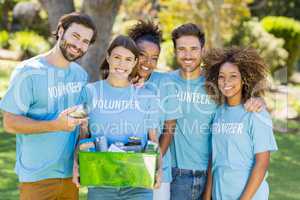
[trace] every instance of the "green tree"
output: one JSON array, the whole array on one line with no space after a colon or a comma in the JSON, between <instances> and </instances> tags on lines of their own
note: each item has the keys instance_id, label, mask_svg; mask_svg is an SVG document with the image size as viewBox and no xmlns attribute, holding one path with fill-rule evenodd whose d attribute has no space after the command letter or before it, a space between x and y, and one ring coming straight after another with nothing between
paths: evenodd
<instances>
[{"instance_id":1,"label":"green tree","mask_svg":"<svg viewBox=\"0 0 300 200\"><path fill-rule=\"evenodd\" d=\"M229 40L232 35L235 28L239 26L240 22L246 17L250 17L250 12L247 6L248 0L213 0L209 1L203 0L186 0L182 1L178 0L174 0L170 1L166 0L160 0L161 9L158 15L164 31L165 31L165 38L169 40L171 31L177 26L183 23L192 22L197 24L204 28L207 38L207 43L208 47L218 47L222 46L224 41Z\"/></svg>"},{"instance_id":2,"label":"green tree","mask_svg":"<svg viewBox=\"0 0 300 200\"><path fill-rule=\"evenodd\" d=\"M0 28L3 29L10 30L12 21L12 11L14 7L18 2L27 1L29 0L0 0Z\"/></svg>"},{"instance_id":3,"label":"green tree","mask_svg":"<svg viewBox=\"0 0 300 200\"><path fill-rule=\"evenodd\" d=\"M119 32L124 32L124 28L129 26L136 22L136 19L143 19L151 18L155 21L159 22L163 32L162 57L165 57L167 66L175 67L171 37L172 30L183 23L192 22L201 26L205 30L207 41L207 47L216 46L222 46L224 41L230 40L230 39L233 34L233 30L238 27L243 19L250 16L250 11L247 6L251 0L209 0L211 1L203 0L142 0L138 1L132 0L127 0L122 4L118 18L121 29L117 30Z\"/></svg>"},{"instance_id":4,"label":"green tree","mask_svg":"<svg viewBox=\"0 0 300 200\"><path fill-rule=\"evenodd\" d=\"M225 41L229 41L234 32L233 32L240 24L243 19L250 16L250 12L247 6L248 0L212 0L208 1L204 0L160 0L160 9L158 13L159 20L164 33L163 37L165 41L163 45L163 52L166 57L168 66L175 68L174 55L172 47L171 36L172 30L183 23L192 22L202 27L206 35L206 45L208 48L213 47L221 47Z\"/></svg>"},{"instance_id":5,"label":"green tree","mask_svg":"<svg viewBox=\"0 0 300 200\"><path fill-rule=\"evenodd\" d=\"M285 16L300 20L300 1L298 0L256 0L248 6L250 6L251 13L253 16L257 16L260 18L262 18L266 16Z\"/></svg>"},{"instance_id":6,"label":"green tree","mask_svg":"<svg viewBox=\"0 0 300 200\"><path fill-rule=\"evenodd\" d=\"M275 36L275 37L284 39L285 43L284 48L289 52L289 56L287 60L288 77L289 75L290 77L295 69L296 69L297 63L300 57L300 22L287 17L275 17L269 16L264 18L263 18L261 22L266 31L267 31Z\"/></svg>"},{"instance_id":7,"label":"green tree","mask_svg":"<svg viewBox=\"0 0 300 200\"><path fill-rule=\"evenodd\" d=\"M244 21L241 25L237 30L234 36L231 41L227 44L228 46L235 45L240 46L251 47L255 48L264 59L267 63L270 68L270 70L273 74L279 69L286 66L288 56L288 52L284 48L284 40L281 38L277 38L273 35L267 32L262 25L257 19L252 19L248 21Z\"/></svg>"}]
</instances>

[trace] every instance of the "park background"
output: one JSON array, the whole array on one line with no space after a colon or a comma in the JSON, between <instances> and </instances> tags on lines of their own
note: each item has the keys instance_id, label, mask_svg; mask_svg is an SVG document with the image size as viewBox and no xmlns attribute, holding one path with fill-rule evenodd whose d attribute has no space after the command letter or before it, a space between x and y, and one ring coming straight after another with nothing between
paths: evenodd
<instances>
[{"instance_id":1,"label":"park background","mask_svg":"<svg viewBox=\"0 0 300 200\"><path fill-rule=\"evenodd\" d=\"M193 22L204 28L207 38L206 48L217 47L224 47L233 45L250 46L256 48L260 54L266 61L270 67L269 88L265 100L273 118L275 136L280 150L272 155L268 181L270 185L270 200L293 200L300 199L299 183L300 177L300 89L300 0L122 0L1 0L0 1L0 98L5 94L8 85L11 72L20 61L44 52L50 49L56 40L50 34L56 27L58 19L61 15L77 10L87 13L94 19L98 30L98 40L80 62L90 75L92 81L99 79L99 65L103 59L105 52L110 40L117 34L123 33L139 19L152 19L158 23L163 31L162 51L160 57L158 70L165 71L177 68L173 55L173 48L170 34L173 29L182 23ZM4 132L1 113L0 115L0 200L13 200L18 199L18 181L14 172L15 154L15 136ZM87 188L80 188L80 198L85 200Z\"/></svg>"}]
</instances>

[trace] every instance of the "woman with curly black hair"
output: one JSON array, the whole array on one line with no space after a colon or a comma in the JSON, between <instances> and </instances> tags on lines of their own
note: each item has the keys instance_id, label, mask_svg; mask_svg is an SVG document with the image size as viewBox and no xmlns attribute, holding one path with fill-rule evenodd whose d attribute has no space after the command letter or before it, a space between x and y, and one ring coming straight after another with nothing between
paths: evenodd
<instances>
[{"instance_id":1,"label":"woman with curly black hair","mask_svg":"<svg viewBox=\"0 0 300 200\"><path fill-rule=\"evenodd\" d=\"M178 111L177 107L178 105L177 100L175 97L175 88L162 83L168 82L169 76L165 73L153 72L157 67L158 60L161 48L160 49L160 44L162 36L162 33L158 26L151 21L144 21L140 20L129 30L128 34L135 42L140 50L139 61L137 67L137 76L131 81L138 85L144 85L143 87L153 90L158 95L161 100L161 105L162 111L160 119L161 127L159 131L160 135L159 139L161 151L163 156L163 171L162 182L160 188L154 191L154 200L170 200L170 183L172 178L171 171L171 161L169 145L173 136L174 129L176 125L176 120L182 115Z\"/></svg>"},{"instance_id":2,"label":"woman with curly black hair","mask_svg":"<svg viewBox=\"0 0 300 200\"><path fill-rule=\"evenodd\" d=\"M263 200L268 199L269 189L266 181L267 173L270 157L270 152L277 150L276 142L273 134L271 117L265 109L257 113L247 112L243 105L251 97L259 97L264 94L268 69L264 62L254 49L248 48L233 47L223 50L218 49L212 50L205 56L204 61L206 68L206 88L207 92L215 101L219 105L213 121L212 130L212 175L213 179L212 196L214 200L222 199L223 200Z\"/></svg>"},{"instance_id":3,"label":"woman with curly black hair","mask_svg":"<svg viewBox=\"0 0 300 200\"><path fill-rule=\"evenodd\" d=\"M146 81L150 78L153 78L150 76L156 76L156 73L153 73L153 71L157 66L159 56L161 48L160 49L160 45L162 38L162 33L158 26L151 21L143 21L141 20L128 30L128 34L136 43L139 48L140 48L141 52L140 57L139 55L138 73L138 77L134 80L136 81L141 80Z\"/></svg>"}]
</instances>

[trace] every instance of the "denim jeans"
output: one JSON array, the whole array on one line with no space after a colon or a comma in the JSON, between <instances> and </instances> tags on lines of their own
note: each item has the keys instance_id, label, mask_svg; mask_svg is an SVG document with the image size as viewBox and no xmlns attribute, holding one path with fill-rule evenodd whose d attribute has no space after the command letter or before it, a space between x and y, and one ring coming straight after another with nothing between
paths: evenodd
<instances>
[{"instance_id":1,"label":"denim jeans","mask_svg":"<svg viewBox=\"0 0 300 200\"><path fill-rule=\"evenodd\" d=\"M149 189L139 188L124 187L120 188L116 187L90 187L92 188L88 188L88 200L152 200L153 198L153 191Z\"/></svg>"},{"instance_id":2,"label":"denim jeans","mask_svg":"<svg viewBox=\"0 0 300 200\"><path fill-rule=\"evenodd\" d=\"M173 180L171 183L171 200L201 200L206 185L207 175L205 171L200 171L184 170L176 168L172 168L172 176Z\"/></svg>"}]
</instances>

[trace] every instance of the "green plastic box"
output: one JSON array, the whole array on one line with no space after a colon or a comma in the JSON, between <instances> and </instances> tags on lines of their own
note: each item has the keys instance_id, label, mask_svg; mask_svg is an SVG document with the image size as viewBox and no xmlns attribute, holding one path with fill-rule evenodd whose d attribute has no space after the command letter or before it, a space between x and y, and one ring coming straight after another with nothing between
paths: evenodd
<instances>
[{"instance_id":1,"label":"green plastic box","mask_svg":"<svg viewBox=\"0 0 300 200\"><path fill-rule=\"evenodd\" d=\"M87 152L79 151L79 162L80 184L83 186L98 186L121 187L134 187L153 188L155 179L155 172L158 153L142 153L108 152Z\"/></svg>"}]
</instances>

